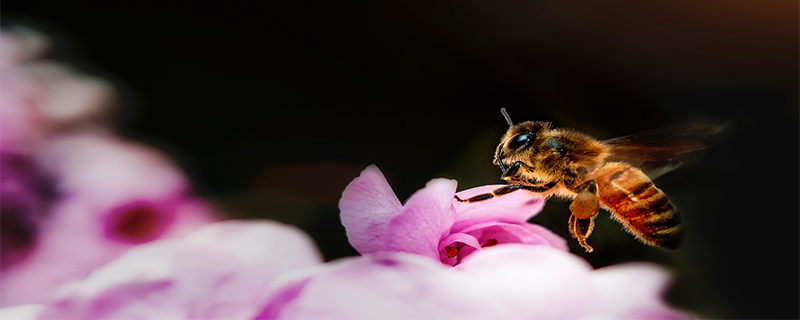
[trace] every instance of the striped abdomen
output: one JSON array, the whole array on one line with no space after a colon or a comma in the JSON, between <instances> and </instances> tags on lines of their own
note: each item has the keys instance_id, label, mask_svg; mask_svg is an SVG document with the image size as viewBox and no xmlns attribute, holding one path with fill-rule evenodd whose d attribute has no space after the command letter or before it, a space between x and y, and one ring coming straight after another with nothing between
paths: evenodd
<instances>
[{"instance_id":1,"label":"striped abdomen","mask_svg":"<svg viewBox=\"0 0 800 320\"><path fill-rule=\"evenodd\" d=\"M681 217L667 197L660 189L656 188L650 179L640 170L624 163L612 162L597 170L594 176L598 186L598 196L601 202L612 214L616 219L626 226L627 231L646 244L673 250L678 248L682 242L684 235L684 230Z\"/></svg>"}]
</instances>

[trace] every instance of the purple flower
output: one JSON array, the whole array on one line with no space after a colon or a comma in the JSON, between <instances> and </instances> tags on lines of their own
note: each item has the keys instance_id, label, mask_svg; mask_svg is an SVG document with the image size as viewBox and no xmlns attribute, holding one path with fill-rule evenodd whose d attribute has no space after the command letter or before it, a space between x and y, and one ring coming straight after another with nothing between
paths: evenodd
<instances>
[{"instance_id":1,"label":"purple flower","mask_svg":"<svg viewBox=\"0 0 800 320\"><path fill-rule=\"evenodd\" d=\"M665 272L652 264L630 264L608 267L595 270L586 262L575 255L547 246L534 246L510 244L473 253L455 268L450 269L421 256L399 252L383 252L362 257L345 259L307 270L285 275L273 283L274 292L257 319L686 319L686 315L672 309L660 299L668 279Z\"/></svg>"},{"instance_id":2,"label":"purple flower","mask_svg":"<svg viewBox=\"0 0 800 320\"><path fill-rule=\"evenodd\" d=\"M274 277L286 271L310 267L322 263L322 259L312 239L298 229L277 223L264 221L228 221L206 225L182 239L158 241L133 248L113 262L99 268L83 280L64 286L39 314L40 319L238 319L252 318L258 312L270 293L268 286Z\"/></svg>"},{"instance_id":3,"label":"purple flower","mask_svg":"<svg viewBox=\"0 0 800 320\"><path fill-rule=\"evenodd\" d=\"M188 179L162 154L148 147L119 140L111 135L74 134L53 137L43 144L35 155L41 167L52 175L58 197L34 231L35 243L23 260L6 267L0 275L0 306L41 302L60 286L70 281L81 279L97 268L115 259L133 246L159 239L182 237L201 226L218 219L218 215L213 208L192 194Z\"/></svg>"},{"instance_id":4,"label":"purple flower","mask_svg":"<svg viewBox=\"0 0 800 320\"><path fill-rule=\"evenodd\" d=\"M362 174L348 185L339 204L342 222L345 227L351 245L362 254L387 251L416 253L438 260L447 265L456 265L469 254L498 244L517 243L548 246L567 251L566 240L543 227L526 222L540 211L544 204L544 197L518 192L477 203L464 203L454 200L456 185L454 180L434 179L408 199L405 205L401 205L388 183L378 168L373 165L365 169ZM458 193L458 197L465 198L490 191L501 186L491 185L466 190Z\"/></svg>"}]
</instances>

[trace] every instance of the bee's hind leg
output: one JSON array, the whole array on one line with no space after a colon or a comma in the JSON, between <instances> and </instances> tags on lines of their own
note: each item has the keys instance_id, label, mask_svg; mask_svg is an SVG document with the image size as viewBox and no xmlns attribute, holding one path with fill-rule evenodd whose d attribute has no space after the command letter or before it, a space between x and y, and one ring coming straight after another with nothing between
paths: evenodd
<instances>
[{"instance_id":1,"label":"bee's hind leg","mask_svg":"<svg viewBox=\"0 0 800 320\"><path fill-rule=\"evenodd\" d=\"M578 241L581 246L588 252L592 252L593 248L586 242L594 227L594 219L599 211L600 202L597 193L597 186L595 180L590 180L578 186L572 190L578 193L570 205L570 209L572 213L569 220L569 228L571 233Z\"/></svg>"},{"instance_id":2,"label":"bee's hind leg","mask_svg":"<svg viewBox=\"0 0 800 320\"><path fill-rule=\"evenodd\" d=\"M592 252L593 248L585 241L591 233L594 227L594 217L586 219L582 219L576 218L574 214L570 216L569 223L569 228L571 233L578 241L581 246L588 252Z\"/></svg>"}]
</instances>

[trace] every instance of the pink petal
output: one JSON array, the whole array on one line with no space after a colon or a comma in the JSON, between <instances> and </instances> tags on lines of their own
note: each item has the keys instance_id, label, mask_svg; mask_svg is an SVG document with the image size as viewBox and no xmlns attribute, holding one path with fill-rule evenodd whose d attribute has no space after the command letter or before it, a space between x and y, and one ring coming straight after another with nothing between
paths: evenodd
<instances>
[{"instance_id":1,"label":"pink petal","mask_svg":"<svg viewBox=\"0 0 800 320\"><path fill-rule=\"evenodd\" d=\"M22 156L3 153L0 154L0 270L26 259L35 248L45 205L45 198L40 190L42 182L32 163L31 159Z\"/></svg>"},{"instance_id":2,"label":"pink petal","mask_svg":"<svg viewBox=\"0 0 800 320\"><path fill-rule=\"evenodd\" d=\"M452 201L456 186L456 181L444 179L434 179L427 183L425 187L412 195L404 206L402 212L391 221L385 232L380 250L394 252L406 252L418 254L430 257L438 261L439 257L438 245L441 238L448 234L457 214L453 208Z\"/></svg>"},{"instance_id":3,"label":"pink petal","mask_svg":"<svg viewBox=\"0 0 800 320\"><path fill-rule=\"evenodd\" d=\"M595 286L605 288L599 292L597 312L606 314L608 318L631 319L690 319L691 317L667 306L661 298L665 292L670 278L667 272L660 266L648 263L626 263L628 264L617 265L601 268L593 272L593 282Z\"/></svg>"},{"instance_id":4,"label":"pink petal","mask_svg":"<svg viewBox=\"0 0 800 320\"><path fill-rule=\"evenodd\" d=\"M95 197L95 202L103 204L116 204L135 197L146 198L160 197L166 194L186 193L190 188L189 180L170 158L157 149L141 144L119 139L109 134L99 133L83 133L85 134L62 135L51 140L41 148L37 155L44 167L57 177L59 192L71 194L75 193Z\"/></svg>"},{"instance_id":5,"label":"pink petal","mask_svg":"<svg viewBox=\"0 0 800 320\"><path fill-rule=\"evenodd\" d=\"M44 53L48 51L52 45L52 41L45 35L35 30L22 27L15 27L12 29L4 29L0 31L0 65L4 68L9 66L18 64L41 57Z\"/></svg>"},{"instance_id":6,"label":"pink petal","mask_svg":"<svg viewBox=\"0 0 800 320\"><path fill-rule=\"evenodd\" d=\"M558 249L562 251L569 252L567 240L550 230L540 225L534 224L525 224L524 227L531 231L534 234L542 238L546 241L548 245L554 248Z\"/></svg>"},{"instance_id":7,"label":"pink petal","mask_svg":"<svg viewBox=\"0 0 800 320\"><path fill-rule=\"evenodd\" d=\"M443 238L440 242L438 248L439 251L445 250L445 247L457 242L463 243L465 245L473 247L477 249L481 249L481 246L477 239L473 236L468 234L460 233L452 233Z\"/></svg>"},{"instance_id":8,"label":"pink petal","mask_svg":"<svg viewBox=\"0 0 800 320\"><path fill-rule=\"evenodd\" d=\"M467 203L454 201L454 205L458 213L458 221L477 219L487 219L487 221L496 221L514 223L521 223L527 221L541 211L546 200L540 195L521 190L487 200L478 202ZM456 195L462 199L466 199L479 194L488 193L506 185L487 185L458 192Z\"/></svg>"},{"instance_id":9,"label":"pink petal","mask_svg":"<svg viewBox=\"0 0 800 320\"><path fill-rule=\"evenodd\" d=\"M471 225L457 232L467 233L472 235L484 243L491 239L495 240L499 243L519 243L537 245L547 245L564 251L568 251L566 240L548 230L544 227L532 224L516 224L493 222L484 222Z\"/></svg>"},{"instance_id":10,"label":"pink petal","mask_svg":"<svg viewBox=\"0 0 800 320\"><path fill-rule=\"evenodd\" d=\"M471 235L462 233L451 233L442 239L439 244L439 258L442 263L446 265L453 266L460 263L461 259L477 250L481 250L481 245L478 239ZM447 250L448 245L458 250L456 256L452 256Z\"/></svg>"},{"instance_id":11,"label":"pink petal","mask_svg":"<svg viewBox=\"0 0 800 320\"><path fill-rule=\"evenodd\" d=\"M32 304L27 304L25 305L21 305L10 307L0 309L0 319L26 320L30 320L37 319L45 307L44 305Z\"/></svg>"},{"instance_id":12,"label":"pink petal","mask_svg":"<svg viewBox=\"0 0 800 320\"><path fill-rule=\"evenodd\" d=\"M679 314L654 302L660 295L657 284L661 283L661 271L647 266L631 266L629 270L634 270L629 277L612 270L608 272L596 271L582 259L572 254L544 246L533 246L509 244L485 249L474 253L453 269L420 256L404 253L379 253L361 257L338 260L309 270L286 274L273 282L275 290L257 319L527 319L614 319L622 317L650 316ZM620 280L628 281L641 278L643 283L630 290L616 282ZM644 297L621 301L617 299L640 295Z\"/></svg>"},{"instance_id":13,"label":"pink petal","mask_svg":"<svg viewBox=\"0 0 800 320\"><path fill-rule=\"evenodd\" d=\"M324 269L303 279L295 279L286 290L278 290L280 303L268 305L257 319L455 319L488 319L508 317L509 313L493 303L492 297L462 274L450 272L439 263L417 255L402 253L383 253L374 255L340 260L327 264Z\"/></svg>"},{"instance_id":14,"label":"pink petal","mask_svg":"<svg viewBox=\"0 0 800 320\"><path fill-rule=\"evenodd\" d=\"M401 213L402 206L380 170L374 165L370 165L354 180L347 186L339 203L342 223L345 227L348 239L352 246L362 254L374 252L379 250L387 228L391 220Z\"/></svg>"},{"instance_id":15,"label":"pink petal","mask_svg":"<svg viewBox=\"0 0 800 320\"><path fill-rule=\"evenodd\" d=\"M185 240L195 244L216 248L236 255L251 264L260 265L260 269L266 273L275 274L299 266L311 266L321 263L323 259L313 239L296 227L266 220L230 220L206 225L186 236Z\"/></svg>"},{"instance_id":16,"label":"pink petal","mask_svg":"<svg viewBox=\"0 0 800 320\"><path fill-rule=\"evenodd\" d=\"M42 318L76 319L81 318L136 318L140 319L189 318L207 319L218 318L251 318L259 309L269 292L264 289L277 274L290 270L309 267L322 262L312 240L298 229L273 222L250 222L230 221L210 225L199 230L183 240L159 241L139 246L127 252L123 257L98 269L84 280L65 286L43 312Z\"/></svg>"},{"instance_id":17,"label":"pink petal","mask_svg":"<svg viewBox=\"0 0 800 320\"><path fill-rule=\"evenodd\" d=\"M67 282L84 278L90 272L120 256L132 246L157 239L181 237L203 225L219 219L215 209L188 193L189 184L184 175L160 153L148 147L117 140L110 135L64 135L43 146L41 153L46 167L58 177L58 186L62 195L49 212L46 220L42 222L36 247L23 262L0 273L0 305L7 306L24 303L40 303L57 287Z\"/></svg>"},{"instance_id":18,"label":"pink petal","mask_svg":"<svg viewBox=\"0 0 800 320\"><path fill-rule=\"evenodd\" d=\"M586 315L587 305L595 296L595 290L592 286L590 273L593 269L586 261L577 256L546 246L534 246L519 244L506 244L484 249L470 255L452 270L467 274L508 309L515 311L514 318L525 319L556 319L579 318Z\"/></svg>"},{"instance_id":19,"label":"pink petal","mask_svg":"<svg viewBox=\"0 0 800 320\"><path fill-rule=\"evenodd\" d=\"M545 246L531 246L508 244L485 249L469 256L453 269L470 274L510 309L518 312L515 317L524 318L560 319L564 318L631 319L640 319L663 316L668 319L685 319L686 315L668 307L662 300L667 277L663 269L654 265L641 263L619 265L595 270L584 260L575 255Z\"/></svg>"}]
</instances>

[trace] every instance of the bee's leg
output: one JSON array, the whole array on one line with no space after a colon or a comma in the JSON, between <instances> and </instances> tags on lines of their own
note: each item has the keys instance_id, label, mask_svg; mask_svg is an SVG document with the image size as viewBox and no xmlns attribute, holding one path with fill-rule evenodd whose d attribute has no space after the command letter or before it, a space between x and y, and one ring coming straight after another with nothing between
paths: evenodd
<instances>
[{"instance_id":1,"label":"bee's leg","mask_svg":"<svg viewBox=\"0 0 800 320\"><path fill-rule=\"evenodd\" d=\"M598 214L600 203L597 194L597 186L595 180L590 180L572 189L578 193L578 194L569 206L572 213L570 220L570 231L573 235L587 252L592 252L593 248L587 244L586 239L591 233L594 227L594 217Z\"/></svg>"},{"instance_id":2,"label":"bee's leg","mask_svg":"<svg viewBox=\"0 0 800 320\"><path fill-rule=\"evenodd\" d=\"M518 190L526 190L539 193L548 191L558 183L556 182L552 182L545 185L540 186L518 185L508 185L494 190L490 193L486 193L477 195L466 199L462 199L457 196L454 196L457 201L464 202L477 202L487 200L495 197L500 196L511 193Z\"/></svg>"},{"instance_id":3,"label":"bee's leg","mask_svg":"<svg viewBox=\"0 0 800 320\"><path fill-rule=\"evenodd\" d=\"M593 230L594 226L594 217L586 219L578 219L574 214L570 216L569 223L569 228L571 233L578 241L581 246L588 252L592 252L593 248L586 242L586 240Z\"/></svg>"}]
</instances>

